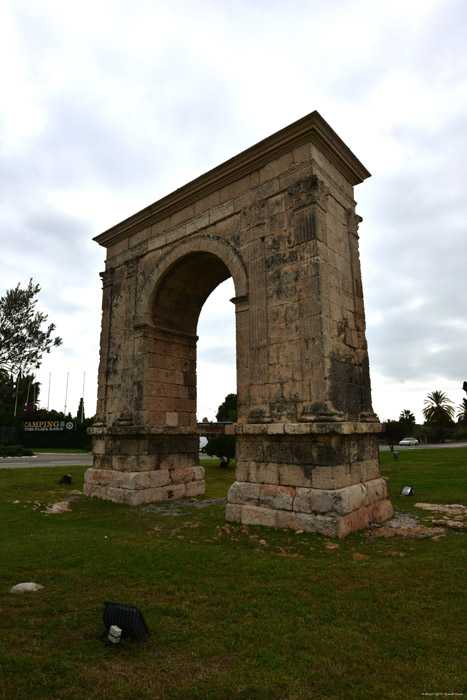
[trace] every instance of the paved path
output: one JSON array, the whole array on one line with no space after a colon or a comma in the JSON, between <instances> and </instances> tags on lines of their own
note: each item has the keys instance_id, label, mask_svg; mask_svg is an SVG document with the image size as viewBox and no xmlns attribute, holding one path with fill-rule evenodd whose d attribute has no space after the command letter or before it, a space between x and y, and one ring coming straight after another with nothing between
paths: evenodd
<instances>
[{"instance_id":1,"label":"paved path","mask_svg":"<svg viewBox=\"0 0 467 700\"><path fill-rule=\"evenodd\" d=\"M68 466L92 466L92 462L93 458L91 454L45 453L39 453L32 457L12 457L0 458L0 469L28 468L41 467L60 467L65 468Z\"/></svg>"},{"instance_id":2,"label":"paved path","mask_svg":"<svg viewBox=\"0 0 467 700\"><path fill-rule=\"evenodd\" d=\"M93 460L92 454L88 454L78 453L74 454L64 453L39 453L31 457L12 457L0 458L0 469L30 468L39 467L60 467L65 468L69 466L92 466ZM200 459L205 459L206 455L200 453Z\"/></svg>"},{"instance_id":3,"label":"paved path","mask_svg":"<svg viewBox=\"0 0 467 700\"><path fill-rule=\"evenodd\" d=\"M467 442L449 442L451 443L435 444L420 444L416 446L404 446L394 445L394 451L400 452L401 451L407 451L431 449L448 448L467 447ZM389 451L390 449L388 445L380 445L380 451Z\"/></svg>"},{"instance_id":4,"label":"paved path","mask_svg":"<svg viewBox=\"0 0 467 700\"><path fill-rule=\"evenodd\" d=\"M0 458L0 469L28 468L41 467L60 467L65 468L68 466L92 466L93 459L92 454L44 453L40 453L31 457L14 457ZM444 448L467 447L467 442L457 442L433 445L403 446L394 445L394 450L398 452L439 448ZM388 445L380 445L380 451L389 451ZM206 455L200 453L200 459L206 458Z\"/></svg>"}]
</instances>

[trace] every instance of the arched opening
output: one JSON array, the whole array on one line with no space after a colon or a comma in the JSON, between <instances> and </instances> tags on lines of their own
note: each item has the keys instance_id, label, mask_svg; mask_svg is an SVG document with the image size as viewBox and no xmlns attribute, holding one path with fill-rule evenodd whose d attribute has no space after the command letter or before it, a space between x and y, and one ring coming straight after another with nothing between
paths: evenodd
<instances>
[{"instance_id":1,"label":"arched opening","mask_svg":"<svg viewBox=\"0 0 467 700\"><path fill-rule=\"evenodd\" d=\"M223 261L212 253L204 252L194 252L185 256L170 266L159 282L154 298L153 316L155 325L189 334L196 334L199 315L206 300L214 289L222 282L230 277L231 273Z\"/></svg>"},{"instance_id":2,"label":"arched opening","mask_svg":"<svg viewBox=\"0 0 467 700\"><path fill-rule=\"evenodd\" d=\"M228 394L237 392L235 337L235 312L231 300L235 294L232 277L223 282L211 293L202 309L199 319L197 331L198 338L197 349L197 416L198 422L202 422L206 417L208 421L215 421L218 408Z\"/></svg>"},{"instance_id":3,"label":"arched opening","mask_svg":"<svg viewBox=\"0 0 467 700\"><path fill-rule=\"evenodd\" d=\"M152 294L149 308L150 330L146 332L146 340L140 354L145 367L143 380L140 385L141 397L139 408L143 420L147 425L195 428L197 423L197 355L198 323L201 311L210 294L223 282L232 277L235 290L231 296L239 289L242 293L245 288L245 278L237 272L241 268L236 257L235 264L227 257L231 270L219 256L204 249L178 255L160 270L157 284ZM239 298L234 298L236 309L236 343L237 349L243 345L237 339L245 334L245 294ZM235 382L230 391L236 391ZM243 357L242 366L248 364ZM219 403L224 399L221 395Z\"/></svg>"}]
</instances>

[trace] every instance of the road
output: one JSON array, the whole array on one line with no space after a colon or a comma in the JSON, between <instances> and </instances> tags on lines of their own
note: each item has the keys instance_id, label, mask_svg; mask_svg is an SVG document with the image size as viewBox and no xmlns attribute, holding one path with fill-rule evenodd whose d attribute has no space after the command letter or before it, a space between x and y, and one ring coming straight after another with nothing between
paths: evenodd
<instances>
[{"instance_id":1,"label":"road","mask_svg":"<svg viewBox=\"0 0 467 700\"><path fill-rule=\"evenodd\" d=\"M14 457L0 458L0 469L30 468L41 467L61 467L65 469L68 466L92 466L93 459L92 454L44 453L39 453L32 457ZM444 448L467 447L467 442L457 442L434 445L430 444L426 445L410 446L401 446L395 445L394 450L398 452L439 448ZM386 444L379 447L381 451L389 451L389 447ZM200 459L206 458L206 455L200 453Z\"/></svg>"},{"instance_id":2,"label":"road","mask_svg":"<svg viewBox=\"0 0 467 700\"><path fill-rule=\"evenodd\" d=\"M467 442L449 442L451 443L435 444L420 444L416 446L404 446L394 445L394 451L400 452L407 451L444 448L448 448L467 447ZM388 445L380 445L380 451L389 451L390 449Z\"/></svg>"},{"instance_id":3,"label":"road","mask_svg":"<svg viewBox=\"0 0 467 700\"><path fill-rule=\"evenodd\" d=\"M30 468L41 467L61 467L65 469L69 466L92 466L93 460L92 454L88 454L50 453L39 453L31 457L12 457L0 458L0 469ZM206 458L206 455L200 454L200 459Z\"/></svg>"},{"instance_id":4,"label":"road","mask_svg":"<svg viewBox=\"0 0 467 700\"><path fill-rule=\"evenodd\" d=\"M82 454L56 453L39 453L31 457L12 457L0 458L0 469L28 468L41 467L60 467L65 468L69 466L92 466L93 459L92 454L80 453Z\"/></svg>"}]
</instances>

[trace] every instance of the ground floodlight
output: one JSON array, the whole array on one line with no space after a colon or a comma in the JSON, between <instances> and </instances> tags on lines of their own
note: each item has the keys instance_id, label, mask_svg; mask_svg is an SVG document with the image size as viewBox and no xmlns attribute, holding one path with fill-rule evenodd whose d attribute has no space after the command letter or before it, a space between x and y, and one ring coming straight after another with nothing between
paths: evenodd
<instances>
[{"instance_id":1,"label":"ground floodlight","mask_svg":"<svg viewBox=\"0 0 467 700\"><path fill-rule=\"evenodd\" d=\"M109 631L108 636L108 640L115 644L120 642L121 638L122 632L121 628L116 625L111 625Z\"/></svg>"},{"instance_id":2,"label":"ground floodlight","mask_svg":"<svg viewBox=\"0 0 467 700\"><path fill-rule=\"evenodd\" d=\"M406 485L402 487L402 489L399 495L406 496L410 496L414 495L413 489L412 486L408 485Z\"/></svg>"},{"instance_id":3,"label":"ground floodlight","mask_svg":"<svg viewBox=\"0 0 467 700\"><path fill-rule=\"evenodd\" d=\"M119 639L116 640L110 639L111 629L114 627L120 628L120 637L129 637L143 643L150 632L146 624L140 609L138 607L129 605L104 602L103 620L108 632L110 641L116 644ZM118 636L118 632L114 630L112 636Z\"/></svg>"}]
</instances>

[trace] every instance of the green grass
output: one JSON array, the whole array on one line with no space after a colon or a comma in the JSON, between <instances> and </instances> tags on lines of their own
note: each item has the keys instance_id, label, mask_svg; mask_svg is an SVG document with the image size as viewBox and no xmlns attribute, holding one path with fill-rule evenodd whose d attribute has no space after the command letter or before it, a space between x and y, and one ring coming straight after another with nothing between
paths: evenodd
<instances>
[{"instance_id":1,"label":"green grass","mask_svg":"<svg viewBox=\"0 0 467 700\"><path fill-rule=\"evenodd\" d=\"M50 453L59 454L89 454L90 450L79 448L34 448L33 446L32 451L37 454L45 453L52 454Z\"/></svg>"},{"instance_id":2,"label":"green grass","mask_svg":"<svg viewBox=\"0 0 467 700\"><path fill-rule=\"evenodd\" d=\"M58 484L59 470L47 468L0 470L0 700L159 700L314 700L381 700L421 698L423 693L460 693L466 691L463 626L465 619L465 534L449 531L443 539L381 538L357 532L328 550L329 540L321 536L226 524L224 496L234 477L234 469L220 470L215 460L206 460L208 506L201 508L182 502L135 508L75 496L69 513L45 516L43 505L63 498L81 485L85 467L66 467L73 478L72 486ZM396 463L390 453L382 453L382 473L390 477L395 508L416 513L426 523L434 516L413 507L416 501L467 503L465 488L467 448L400 452ZM146 643L109 646L101 640L103 600L139 605L151 632ZM33 580L45 586L39 593L13 597L7 592L14 583ZM406 482L414 486L415 498L402 498L397 494Z\"/></svg>"}]
</instances>

